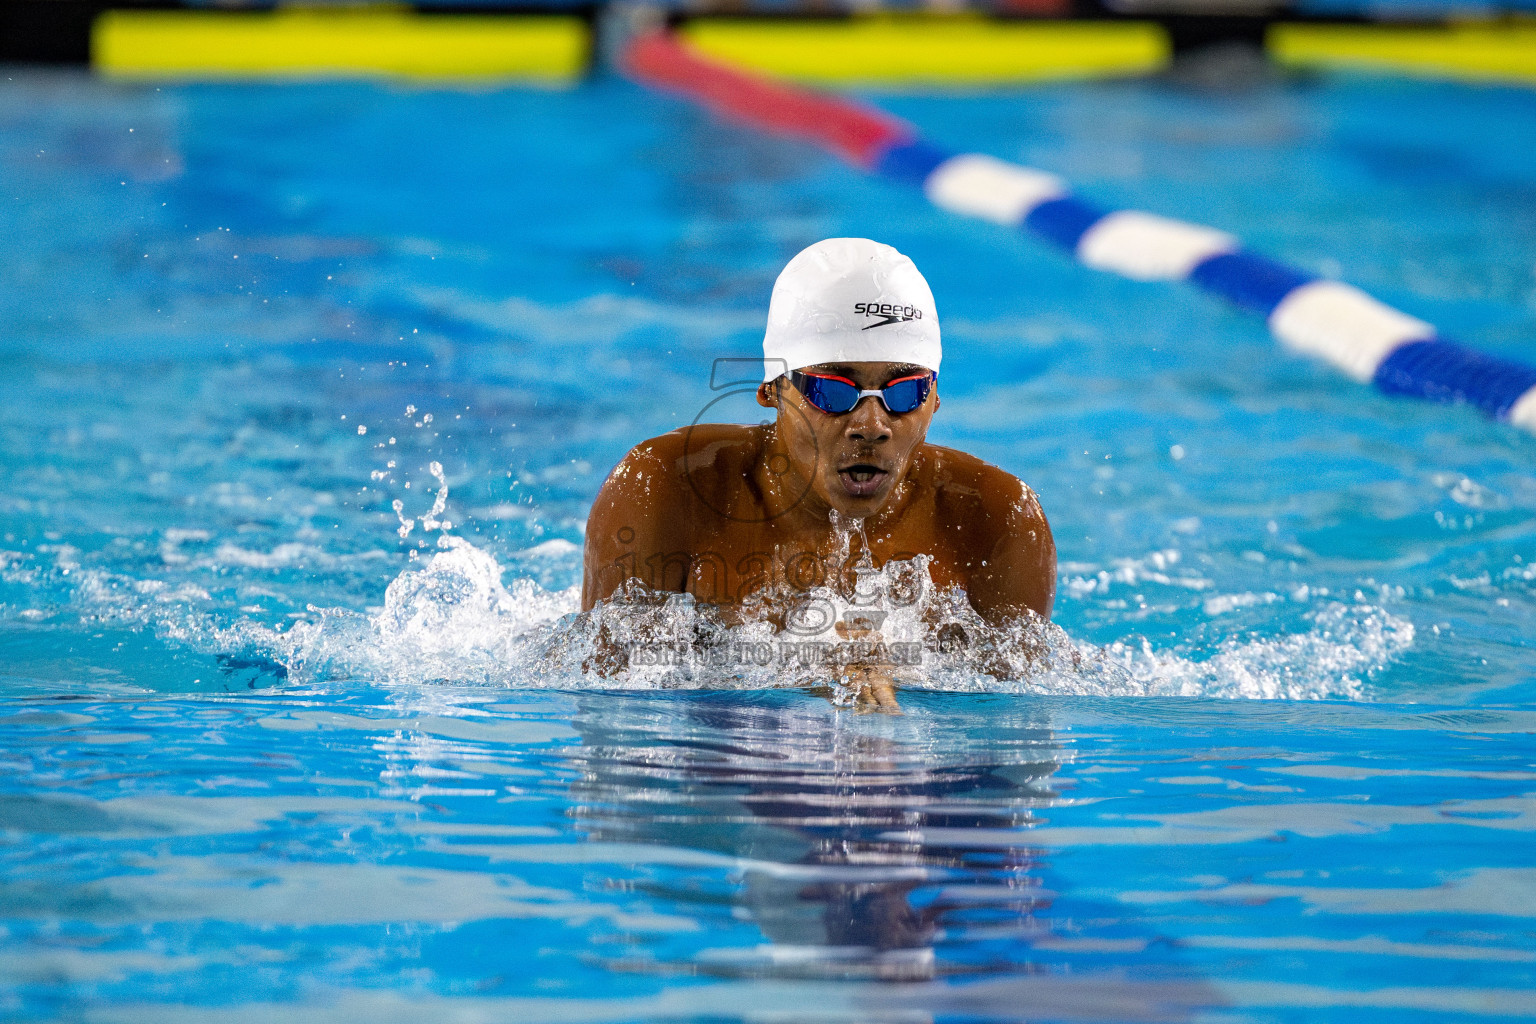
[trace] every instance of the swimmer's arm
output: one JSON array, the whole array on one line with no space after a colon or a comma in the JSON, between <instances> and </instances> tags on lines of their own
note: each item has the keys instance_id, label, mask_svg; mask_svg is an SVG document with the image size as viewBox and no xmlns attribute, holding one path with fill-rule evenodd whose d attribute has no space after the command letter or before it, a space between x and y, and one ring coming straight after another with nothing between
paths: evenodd
<instances>
[{"instance_id":1,"label":"swimmer's arm","mask_svg":"<svg viewBox=\"0 0 1536 1024\"><path fill-rule=\"evenodd\" d=\"M682 590L687 560L679 570L671 553L687 552L686 537L681 535L685 514L685 503L675 479L671 434L638 445L618 464L600 490L589 515L585 537L582 608L586 612L634 578L658 590Z\"/></svg>"},{"instance_id":2,"label":"swimmer's arm","mask_svg":"<svg viewBox=\"0 0 1536 1024\"><path fill-rule=\"evenodd\" d=\"M972 567L968 593L971 604L980 615L993 624L1035 615L1049 620L1053 610L1057 571L1054 539L1040 503L1032 491L1015 478L999 473L1007 481L990 490L982 510L981 534L990 535L987 555Z\"/></svg>"}]
</instances>

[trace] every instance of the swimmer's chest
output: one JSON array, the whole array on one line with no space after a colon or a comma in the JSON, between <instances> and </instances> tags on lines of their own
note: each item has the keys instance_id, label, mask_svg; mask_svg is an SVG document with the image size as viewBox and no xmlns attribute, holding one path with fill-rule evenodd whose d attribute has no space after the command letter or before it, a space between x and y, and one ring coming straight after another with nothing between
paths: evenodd
<instances>
[{"instance_id":1,"label":"swimmer's chest","mask_svg":"<svg viewBox=\"0 0 1536 1024\"><path fill-rule=\"evenodd\" d=\"M721 517L695 517L691 523L686 589L702 602L736 603L762 590L801 592L824 586L840 591L851 585L854 566L861 561L865 540L854 530L841 537L830 530L821 535L790 530L773 523L721 521ZM956 532L930 522L904 522L885 532L875 531L867 535L870 556L876 569L890 562L908 562L920 554L929 556L929 577L937 588L967 587L974 559L956 541Z\"/></svg>"}]
</instances>

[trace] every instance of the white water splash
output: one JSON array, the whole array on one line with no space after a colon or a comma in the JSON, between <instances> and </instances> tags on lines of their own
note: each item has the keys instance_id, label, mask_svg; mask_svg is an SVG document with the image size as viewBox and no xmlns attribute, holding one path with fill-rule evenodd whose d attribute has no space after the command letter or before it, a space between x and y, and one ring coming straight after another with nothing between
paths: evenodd
<instances>
[{"instance_id":1,"label":"white water splash","mask_svg":"<svg viewBox=\"0 0 1536 1024\"><path fill-rule=\"evenodd\" d=\"M1214 656L1197 662L1172 653L1157 653L1144 641L1138 646L1119 642L1105 649L1107 657L1119 663L1149 694L1266 699L1370 699L1368 680L1411 647L1415 634L1413 624L1374 605L1330 603L1309 614L1313 627L1306 632L1271 637L1235 638L1223 643Z\"/></svg>"},{"instance_id":2,"label":"white water splash","mask_svg":"<svg viewBox=\"0 0 1536 1024\"><path fill-rule=\"evenodd\" d=\"M72 582L76 607L89 619L148 629L179 645L222 656L267 658L300 685L346 680L415 685L442 681L514 688L593 689L743 689L818 686L840 702L853 696L844 683L849 661L882 661L901 687L949 691L1125 696L1154 695L1274 699L1368 699L1370 678L1412 646L1412 624L1362 600L1318 604L1304 633L1235 636L1200 660L1135 639L1100 647L1073 639L1056 624L1037 619L996 628L979 618L962 592L932 587L925 557L875 568L867 559L850 567L851 586L761 597L732 622L685 594L657 594L635 584L589 613L579 612L579 588L548 591L527 577L504 582L505 570L490 553L448 532L448 486L440 464L429 467L439 486L430 511L409 519L397 502L402 538L415 530L440 533L429 559L415 561L387 586L382 607L370 613L341 608L316 608L285 631L244 618L231 624L204 589L83 570L61 550L53 573ZM0 579L29 588L39 585L39 567L19 557L5 561ZM282 545L265 558L233 557L241 565L284 565L317 552ZM1166 575L1173 560L1126 569ZM1108 585L1084 574L1082 587Z\"/></svg>"},{"instance_id":3,"label":"white water splash","mask_svg":"<svg viewBox=\"0 0 1536 1024\"><path fill-rule=\"evenodd\" d=\"M490 554L459 538L444 534L426 567L405 570L387 587L383 608L371 616L346 609L310 609L316 617L285 632L256 638L297 682L316 682L346 677L403 683L445 681L526 687L542 685L536 663L527 652L533 631L575 611L580 596L576 588L549 593L527 579L516 579L509 588L502 583L502 568Z\"/></svg>"},{"instance_id":4,"label":"white water splash","mask_svg":"<svg viewBox=\"0 0 1536 1024\"><path fill-rule=\"evenodd\" d=\"M388 586L383 608L371 616L340 609L323 610L285 633L247 634L301 682L356 678L414 684L443 680L513 688L594 689L745 689L822 686L840 700L838 649L850 647L837 626L874 609L885 610L874 639L892 653L909 644L921 649L920 661L892 669L901 686L939 691L1117 696L1191 696L1270 699L1369 699L1369 679L1412 645L1413 625L1371 604L1328 603L1309 615L1313 627L1301 633L1233 638L1202 661L1136 641L1100 647L1074 640L1055 624L1036 621L999 629L982 622L959 591L928 592L894 601L927 567L910 563L866 570L850 597L823 587L803 595L800 617L780 628L765 620L729 625L685 594L656 594L634 586L589 613L578 613L579 590L545 591L526 578L504 585L502 568L490 554L461 539L444 535L426 566L405 570Z\"/></svg>"}]
</instances>

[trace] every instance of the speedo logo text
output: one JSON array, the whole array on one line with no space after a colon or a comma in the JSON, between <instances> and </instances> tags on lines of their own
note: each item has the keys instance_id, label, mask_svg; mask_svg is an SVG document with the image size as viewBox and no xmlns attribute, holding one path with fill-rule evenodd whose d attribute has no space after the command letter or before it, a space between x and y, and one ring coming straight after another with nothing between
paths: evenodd
<instances>
[{"instance_id":1,"label":"speedo logo text","mask_svg":"<svg viewBox=\"0 0 1536 1024\"><path fill-rule=\"evenodd\" d=\"M866 330L895 323L920 319L924 316L921 309L914 306L877 303L856 303L854 307L854 314L883 317L879 321L867 325L861 329Z\"/></svg>"}]
</instances>

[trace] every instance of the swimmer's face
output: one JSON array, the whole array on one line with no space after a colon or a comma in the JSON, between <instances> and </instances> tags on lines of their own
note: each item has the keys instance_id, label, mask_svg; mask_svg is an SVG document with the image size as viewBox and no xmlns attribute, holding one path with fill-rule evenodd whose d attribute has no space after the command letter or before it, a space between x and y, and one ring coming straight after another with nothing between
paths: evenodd
<instances>
[{"instance_id":1,"label":"swimmer's face","mask_svg":"<svg viewBox=\"0 0 1536 1024\"><path fill-rule=\"evenodd\" d=\"M778 407L778 429L795 475L809 483L810 491L820 502L846 516L863 519L879 511L908 472L915 452L923 441L939 401L934 387L920 407L904 414L892 414L877 396L864 397L853 410L842 414L827 414L809 403L786 376L759 388L758 401L766 407ZM894 380L922 372L922 368L902 362L854 362L821 364L804 368L804 372L834 375L853 381L862 390L877 390Z\"/></svg>"}]
</instances>

